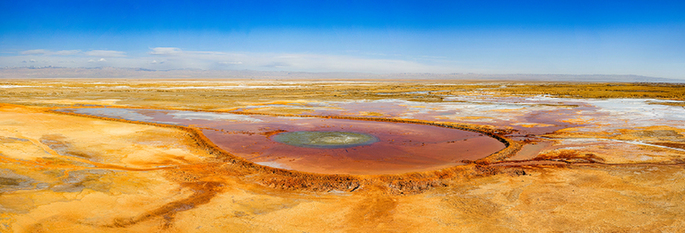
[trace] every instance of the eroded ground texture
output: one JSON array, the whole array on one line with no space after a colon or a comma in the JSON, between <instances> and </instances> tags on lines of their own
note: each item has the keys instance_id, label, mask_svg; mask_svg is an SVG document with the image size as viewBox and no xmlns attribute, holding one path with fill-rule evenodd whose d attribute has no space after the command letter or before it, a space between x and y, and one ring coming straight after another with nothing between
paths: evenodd
<instances>
[{"instance_id":1,"label":"eroded ground texture","mask_svg":"<svg viewBox=\"0 0 685 233\"><path fill-rule=\"evenodd\" d=\"M0 85L0 229L5 232L684 232L685 217L685 86L670 84L536 83L459 81L351 81L141 80L5 80ZM329 149L292 147L270 140L274 135L291 130L348 130L378 136L378 152L356 157L352 149L371 150L371 146ZM429 133L459 129L459 138L448 140L452 133ZM485 154L464 152L479 147ZM387 168L375 173L371 165Z\"/></svg>"}]
</instances>

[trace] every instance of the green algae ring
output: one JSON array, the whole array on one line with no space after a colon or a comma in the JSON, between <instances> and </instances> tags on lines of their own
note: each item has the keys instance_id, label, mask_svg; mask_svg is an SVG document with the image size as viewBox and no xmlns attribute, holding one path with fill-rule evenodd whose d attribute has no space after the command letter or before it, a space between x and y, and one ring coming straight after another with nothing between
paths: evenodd
<instances>
[{"instance_id":1,"label":"green algae ring","mask_svg":"<svg viewBox=\"0 0 685 233\"><path fill-rule=\"evenodd\" d=\"M277 142L283 143L288 145L311 148L344 148L368 145L379 141L379 139L373 135L355 132L333 131L296 131L294 132L286 132L275 135L272 139Z\"/></svg>"}]
</instances>

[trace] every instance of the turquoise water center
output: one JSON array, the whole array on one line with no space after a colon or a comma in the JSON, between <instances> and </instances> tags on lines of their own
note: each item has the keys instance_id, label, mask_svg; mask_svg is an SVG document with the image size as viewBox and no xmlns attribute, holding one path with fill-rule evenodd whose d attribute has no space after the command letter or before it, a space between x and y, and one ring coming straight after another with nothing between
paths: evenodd
<instances>
[{"instance_id":1,"label":"turquoise water center","mask_svg":"<svg viewBox=\"0 0 685 233\"><path fill-rule=\"evenodd\" d=\"M293 132L286 132L275 135L272 139L278 142L294 146L314 148L344 148L368 145L379 141L379 139L372 135L363 133L339 131L297 131Z\"/></svg>"}]
</instances>

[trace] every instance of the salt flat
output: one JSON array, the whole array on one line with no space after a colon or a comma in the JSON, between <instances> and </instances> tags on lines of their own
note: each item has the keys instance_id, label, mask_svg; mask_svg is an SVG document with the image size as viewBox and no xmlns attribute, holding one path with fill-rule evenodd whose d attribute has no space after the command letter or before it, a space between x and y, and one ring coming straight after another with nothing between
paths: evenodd
<instances>
[{"instance_id":1,"label":"salt flat","mask_svg":"<svg viewBox=\"0 0 685 233\"><path fill-rule=\"evenodd\" d=\"M10 232L245 232L445 232L450 231L545 232L556 231L649 232L653 231L676 232L683 228L685 177L685 112L682 85L670 84L510 82L422 80L398 82L310 81L254 82L250 81L148 80L3 80L0 91L0 230ZM316 160L301 164L295 155L270 151L270 156L247 153L264 151L235 139L226 147L217 146L223 135L263 140L261 146L287 147L269 139L284 129L264 127L272 117L289 127L316 126L315 130L340 131L341 122L358 121L374 136L401 124L437 127L459 127L507 142L505 149L477 158L454 161L448 159L459 152L441 152L449 166L411 172L401 171L367 175L300 171L296 165L315 164ZM421 150L397 150L398 159L420 158ZM416 141L387 141L387 149L396 144L411 148ZM259 88L208 88L221 84ZM307 150L321 150L321 156L343 156L315 148ZM456 145L448 140L435 140L436 145ZM373 164L360 159L347 164ZM231 131L219 125L239 125ZM375 162L394 163L389 157ZM384 128L373 128L380 123L389 125Z\"/></svg>"}]
</instances>

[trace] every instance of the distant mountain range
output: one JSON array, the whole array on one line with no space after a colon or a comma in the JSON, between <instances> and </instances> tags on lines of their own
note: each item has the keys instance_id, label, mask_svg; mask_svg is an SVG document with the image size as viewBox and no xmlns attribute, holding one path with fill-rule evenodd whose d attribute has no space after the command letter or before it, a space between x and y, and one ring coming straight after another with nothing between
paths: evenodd
<instances>
[{"instance_id":1,"label":"distant mountain range","mask_svg":"<svg viewBox=\"0 0 685 233\"><path fill-rule=\"evenodd\" d=\"M23 68L0 68L0 79L7 79L70 78L119 78L142 79L215 79L219 78L232 79L353 79L410 80L414 79L435 80L494 80L529 81L564 81L595 82L652 82L685 83L685 80L632 75L599 75L595 74L587 75L551 74L485 74L463 73L438 74L430 73L403 73L381 74L345 72L298 72L276 71L232 70L152 70L137 68L115 68L111 67L95 68L71 68L51 67Z\"/></svg>"}]
</instances>

